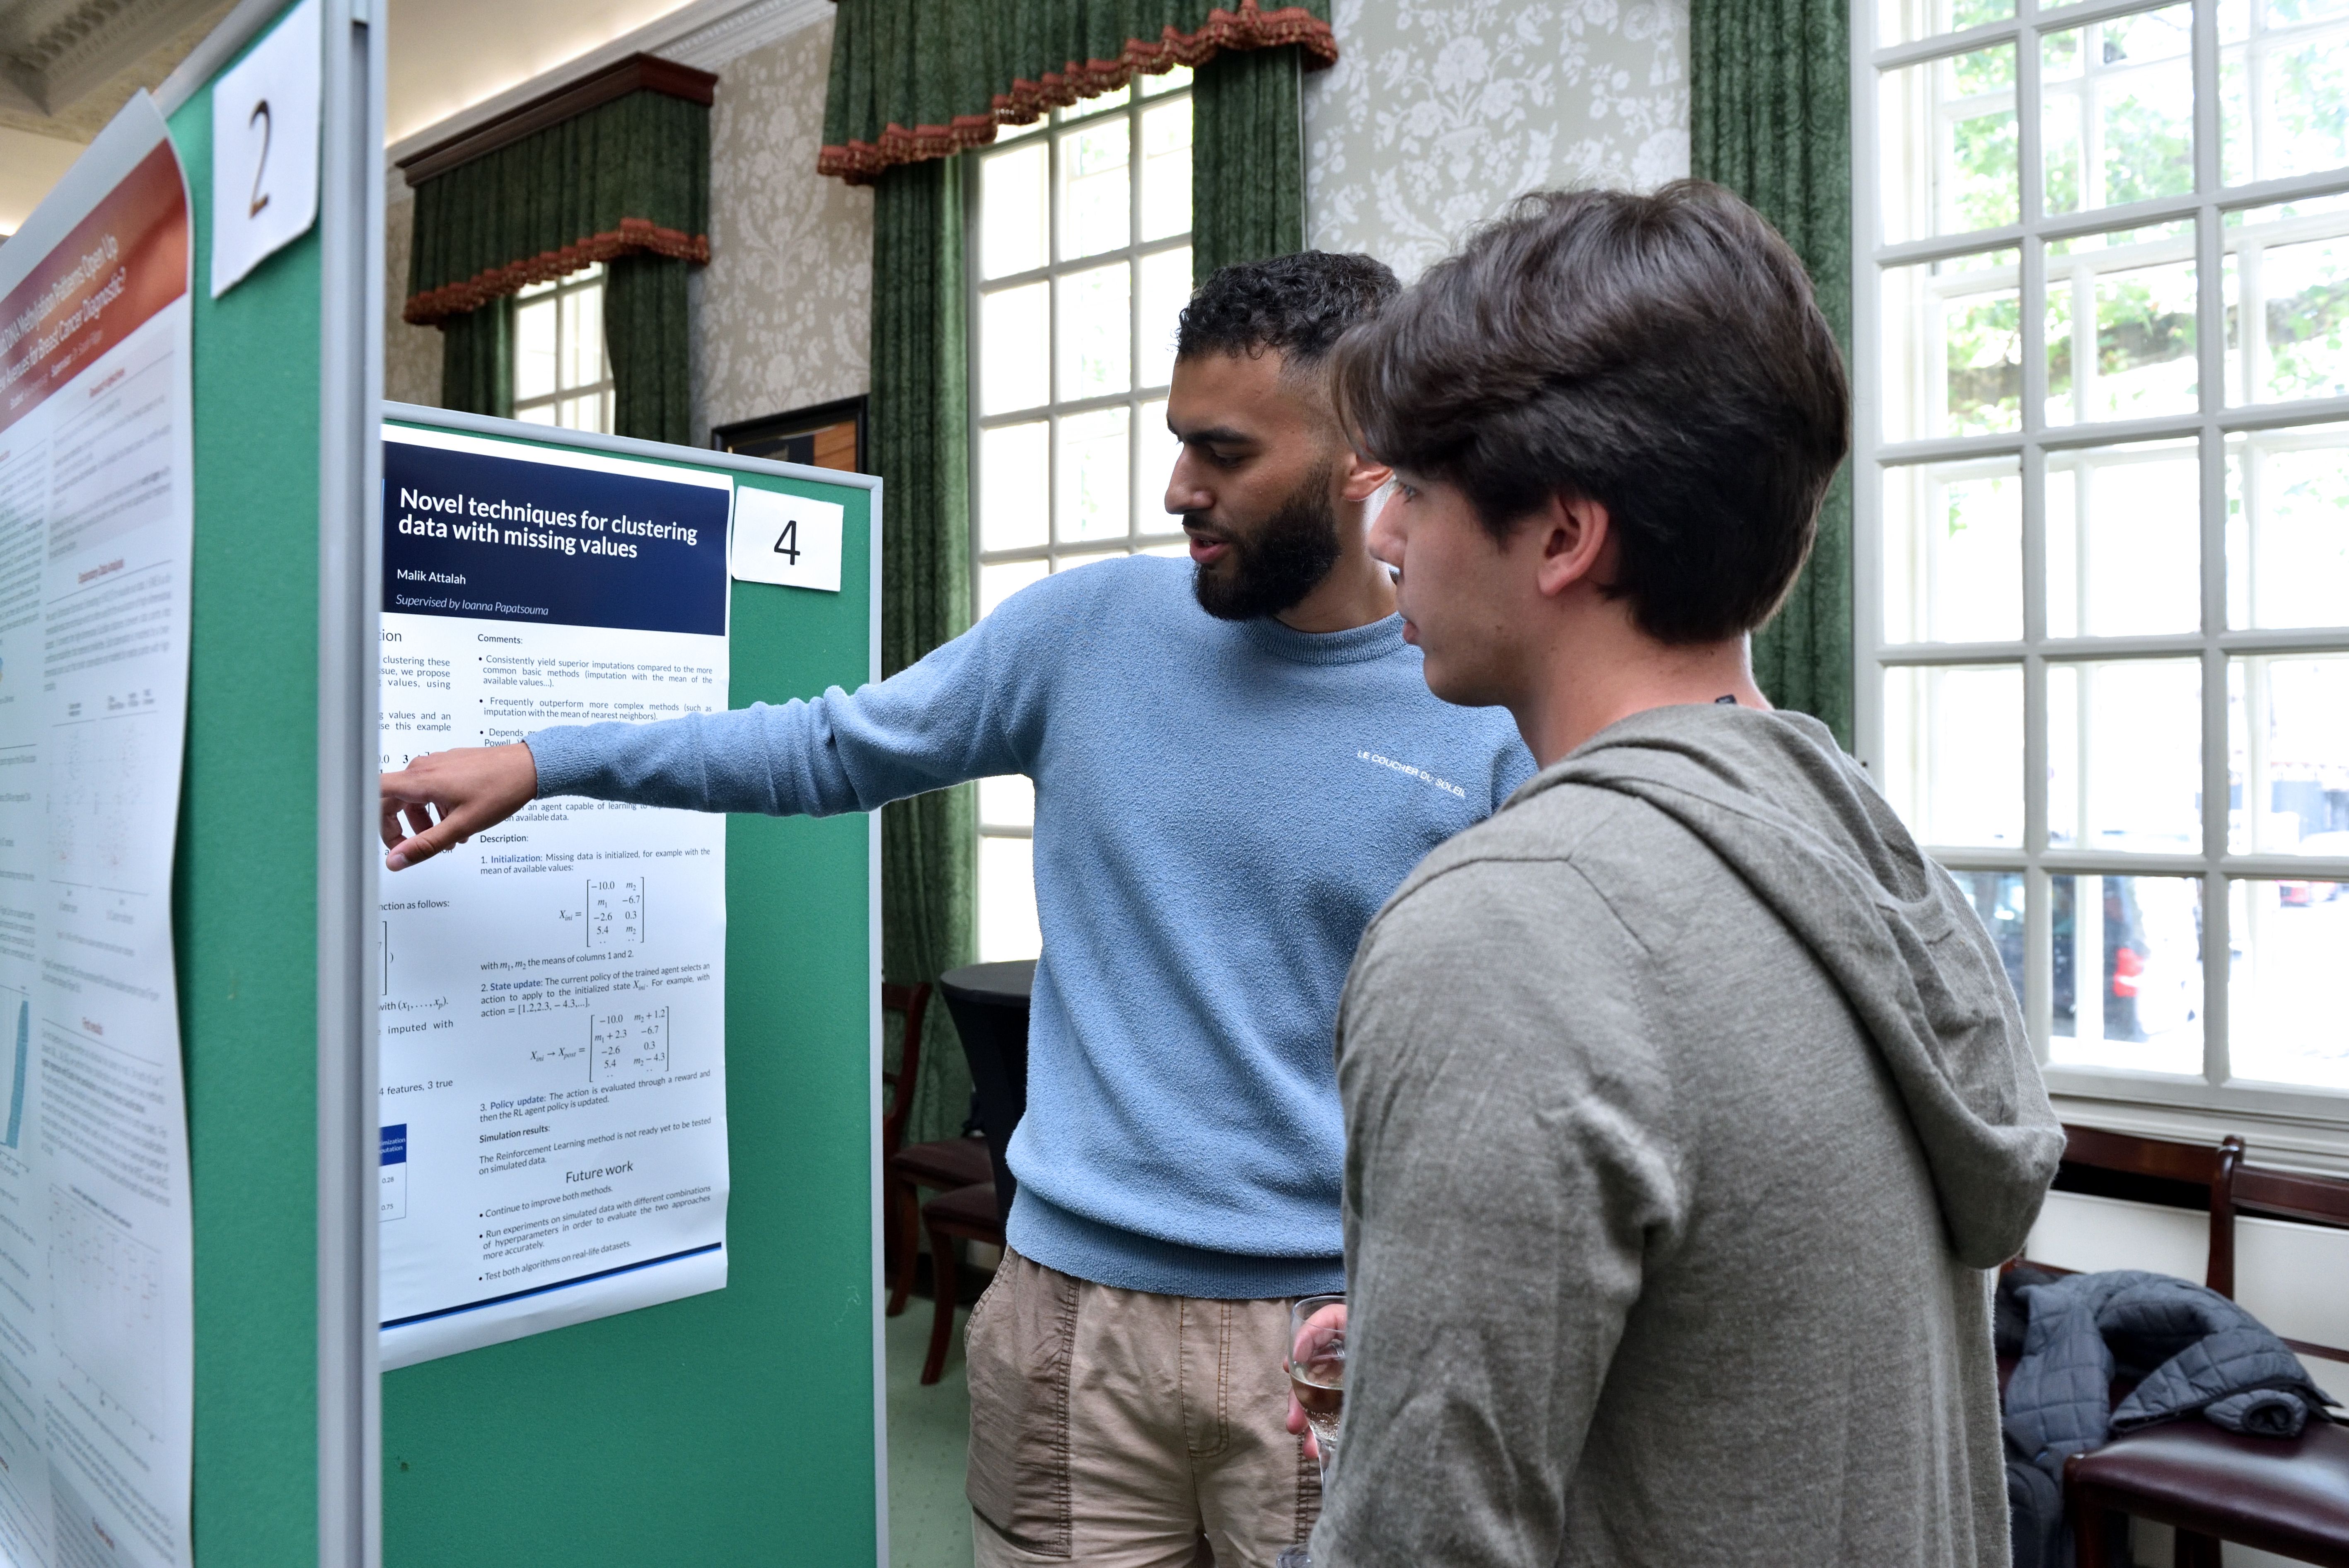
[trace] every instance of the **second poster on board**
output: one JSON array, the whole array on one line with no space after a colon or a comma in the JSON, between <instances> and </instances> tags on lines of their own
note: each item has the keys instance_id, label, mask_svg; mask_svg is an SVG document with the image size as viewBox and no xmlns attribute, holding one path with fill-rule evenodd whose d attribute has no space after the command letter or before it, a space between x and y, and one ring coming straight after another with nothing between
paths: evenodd
<instances>
[{"instance_id":1,"label":"second poster on board","mask_svg":"<svg viewBox=\"0 0 2349 1568\"><path fill-rule=\"evenodd\" d=\"M382 1364L394 1367L724 1286L728 1173L725 1110L725 832L722 816L554 798L422 866L379 875ZM426 751L513 742L549 726L674 717L728 707L727 543L734 487L726 474L538 442L397 424L385 428L381 765L396 769Z\"/></svg>"}]
</instances>

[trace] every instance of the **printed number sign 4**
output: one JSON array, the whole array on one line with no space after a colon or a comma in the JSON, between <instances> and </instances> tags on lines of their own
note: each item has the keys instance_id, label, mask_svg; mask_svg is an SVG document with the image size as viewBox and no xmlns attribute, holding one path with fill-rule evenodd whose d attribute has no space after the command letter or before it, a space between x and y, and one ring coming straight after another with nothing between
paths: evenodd
<instances>
[{"instance_id":1,"label":"printed number sign 4","mask_svg":"<svg viewBox=\"0 0 2349 1568\"><path fill-rule=\"evenodd\" d=\"M840 504L738 485L730 567L735 579L837 593L841 589L843 509Z\"/></svg>"},{"instance_id":2,"label":"printed number sign 4","mask_svg":"<svg viewBox=\"0 0 2349 1568\"><path fill-rule=\"evenodd\" d=\"M274 252L305 233L316 222L318 203L320 113L323 36L320 0L302 0L272 32L214 83L212 110L211 293L217 299Z\"/></svg>"}]
</instances>

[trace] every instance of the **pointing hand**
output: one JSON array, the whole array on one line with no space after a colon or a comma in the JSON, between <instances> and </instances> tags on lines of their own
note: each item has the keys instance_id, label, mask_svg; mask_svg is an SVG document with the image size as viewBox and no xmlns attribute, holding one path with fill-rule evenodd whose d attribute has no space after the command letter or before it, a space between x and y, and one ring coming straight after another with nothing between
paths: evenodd
<instances>
[{"instance_id":1,"label":"pointing hand","mask_svg":"<svg viewBox=\"0 0 2349 1568\"><path fill-rule=\"evenodd\" d=\"M497 747L460 748L418 757L403 770L381 775L381 839L388 851L385 865L394 872L426 860L505 820L534 798L538 787L534 758L526 745L514 743Z\"/></svg>"}]
</instances>

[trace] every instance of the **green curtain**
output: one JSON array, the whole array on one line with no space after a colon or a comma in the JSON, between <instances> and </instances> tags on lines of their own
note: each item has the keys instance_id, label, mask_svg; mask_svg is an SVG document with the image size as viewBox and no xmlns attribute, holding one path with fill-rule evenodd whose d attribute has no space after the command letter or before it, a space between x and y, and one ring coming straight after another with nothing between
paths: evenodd
<instances>
[{"instance_id":1,"label":"green curtain","mask_svg":"<svg viewBox=\"0 0 2349 1568\"><path fill-rule=\"evenodd\" d=\"M689 439L688 266L709 259L709 107L666 92L640 88L450 169L419 184L405 320L443 327L443 400L450 407L500 414L511 407L504 319L508 295L599 261L608 265L605 318L616 383L616 428L623 435L673 441Z\"/></svg>"},{"instance_id":2,"label":"green curtain","mask_svg":"<svg viewBox=\"0 0 2349 1568\"><path fill-rule=\"evenodd\" d=\"M839 0L819 170L859 184L873 181L885 168L941 158L992 140L998 123L1026 123L1046 109L1119 88L1135 74L1160 72L1179 65L1198 67L1222 57L1296 46L1310 67L1330 65L1338 57L1326 0L1268 6L1257 0Z\"/></svg>"},{"instance_id":3,"label":"green curtain","mask_svg":"<svg viewBox=\"0 0 2349 1568\"><path fill-rule=\"evenodd\" d=\"M440 324L443 356L440 404L448 409L508 418L512 413L509 315L502 300L486 307L444 319Z\"/></svg>"},{"instance_id":4,"label":"green curtain","mask_svg":"<svg viewBox=\"0 0 2349 1568\"><path fill-rule=\"evenodd\" d=\"M1852 247L1848 17L1842 0L1692 0L1691 11L1692 173L1737 191L1775 225L1808 267L1818 302L1849 358ZM1754 638L1754 660L1758 682L1774 702L1820 717L1847 748L1852 744L1854 683L1851 471L1848 465L1837 475L1822 508L1816 550L1781 613Z\"/></svg>"},{"instance_id":5,"label":"green curtain","mask_svg":"<svg viewBox=\"0 0 2349 1568\"><path fill-rule=\"evenodd\" d=\"M616 435L685 445L692 440L689 365L690 325L686 260L640 253L607 262L603 325L614 377Z\"/></svg>"},{"instance_id":6,"label":"green curtain","mask_svg":"<svg viewBox=\"0 0 2349 1568\"><path fill-rule=\"evenodd\" d=\"M1297 46L1222 54L1197 69L1193 90L1194 283L1203 283L1220 265L1289 253L1303 248L1303 143L1300 93L1301 51Z\"/></svg>"},{"instance_id":7,"label":"green curtain","mask_svg":"<svg viewBox=\"0 0 2349 1568\"><path fill-rule=\"evenodd\" d=\"M885 482L882 603L882 674L894 675L968 628L971 611L968 400L961 161L949 157L889 169L875 182L871 354L871 462ZM973 957L976 816L973 789L966 785L891 804L882 814L883 972L893 984L928 981ZM968 1114L971 1080L943 1002L929 1008L922 1068L906 1130L909 1142L954 1136Z\"/></svg>"}]
</instances>

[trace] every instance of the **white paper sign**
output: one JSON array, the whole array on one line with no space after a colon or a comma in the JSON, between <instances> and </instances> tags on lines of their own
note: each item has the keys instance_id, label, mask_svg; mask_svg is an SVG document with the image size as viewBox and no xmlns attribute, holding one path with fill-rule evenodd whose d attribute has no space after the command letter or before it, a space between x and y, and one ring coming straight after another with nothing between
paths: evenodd
<instances>
[{"instance_id":1,"label":"white paper sign","mask_svg":"<svg viewBox=\"0 0 2349 1568\"><path fill-rule=\"evenodd\" d=\"M833 592L841 591L843 510L839 504L738 485L730 570L734 579Z\"/></svg>"},{"instance_id":2,"label":"white paper sign","mask_svg":"<svg viewBox=\"0 0 2349 1568\"><path fill-rule=\"evenodd\" d=\"M320 0L304 0L234 67L220 76L213 88L212 207L211 294L217 299L268 255L307 232L317 215L322 27Z\"/></svg>"}]
</instances>

